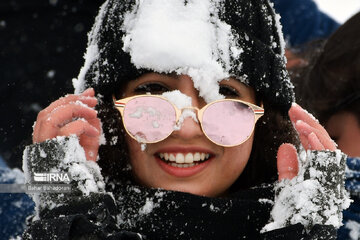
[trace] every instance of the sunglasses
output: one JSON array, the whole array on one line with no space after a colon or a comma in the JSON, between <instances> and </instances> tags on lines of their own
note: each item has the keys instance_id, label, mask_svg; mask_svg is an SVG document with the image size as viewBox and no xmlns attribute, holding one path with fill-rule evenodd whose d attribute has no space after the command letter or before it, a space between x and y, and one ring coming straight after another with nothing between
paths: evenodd
<instances>
[{"instance_id":1,"label":"sunglasses","mask_svg":"<svg viewBox=\"0 0 360 240\"><path fill-rule=\"evenodd\" d=\"M137 141L144 143L155 143L164 140L172 133L179 122L183 110L189 109L197 112L197 118L200 123L201 128L206 137L212 142L220 146L229 147L240 145L249 138L254 130L256 122L264 113L264 109L256 105L236 99L223 99L212 102L200 109L195 107L187 107L179 110L175 105L165 98L157 95L138 95L118 100L114 99L114 105L119 111L121 115L124 127L128 134Z\"/></svg>"}]
</instances>

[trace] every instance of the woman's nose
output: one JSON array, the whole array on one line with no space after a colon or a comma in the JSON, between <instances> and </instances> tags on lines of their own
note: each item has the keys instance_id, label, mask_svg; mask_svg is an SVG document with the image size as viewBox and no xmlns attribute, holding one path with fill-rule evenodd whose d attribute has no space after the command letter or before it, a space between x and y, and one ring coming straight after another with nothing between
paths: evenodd
<instances>
[{"instance_id":1,"label":"woman's nose","mask_svg":"<svg viewBox=\"0 0 360 240\"><path fill-rule=\"evenodd\" d=\"M180 129L173 132L173 136L179 138L187 140L192 139L199 137L202 137L203 135L199 121L198 122L196 114L197 113L192 110L185 110L183 113L183 121L180 121L179 126L178 126ZM191 111L191 113L188 112Z\"/></svg>"}]
</instances>

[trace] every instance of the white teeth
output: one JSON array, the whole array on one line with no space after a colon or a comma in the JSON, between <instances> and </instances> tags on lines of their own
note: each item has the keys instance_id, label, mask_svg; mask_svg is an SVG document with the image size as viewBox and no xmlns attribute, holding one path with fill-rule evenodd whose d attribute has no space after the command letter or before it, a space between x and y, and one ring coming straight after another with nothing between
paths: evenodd
<instances>
[{"instance_id":1,"label":"white teeth","mask_svg":"<svg viewBox=\"0 0 360 240\"><path fill-rule=\"evenodd\" d=\"M195 165L193 164L199 164L194 162L203 161L209 159L210 155L211 154L205 153L201 153L197 152L195 153L188 153L184 155L183 153L159 153L159 157L163 160L172 162L170 164L170 165L179 167L181 164L181 167L190 167Z\"/></svg>"},{"instance_id":2,"label":"white teeth","mask_svg":"<svg viewBox=\"0 0 360 240\"><path fill-rule=\"evenodd\" d=\"M201 159L200 154L199 152L196 152L193 157L193 160L196 161L200 161L200 157Z\"/></svg>"},{"instance_id":3,"label":"white teeth","mask_svg":"<svg viewBox=\"0 0 360 240\"><path fill-rule=\"evenodd\" d=\"M183 164L174 163L170 163L171 166L176 167L183 168L192 167L196 165L198 165L198 163Z\"/></svg>"},{"instance_id":4,"label":"white teeth","mask_svg":"<svg viewBox=\"0 0 360 240\"><path fill-rule=\"evenodd\" d=\"M184 162L187 163L193 163L194 159L194 157L192 153L188 153L187 155L186 153L185 160Z\"/></svg>"},{"instance_id":5,"label":"white teeth","mask_svg":"<svg viewBox=\"0 0 360 240\"><path fill-rule=\"evenodd\" d=\"M185 163L185 159L183 154L179 153L176 155L176 163Z\"/></svg>"}]
</instances>

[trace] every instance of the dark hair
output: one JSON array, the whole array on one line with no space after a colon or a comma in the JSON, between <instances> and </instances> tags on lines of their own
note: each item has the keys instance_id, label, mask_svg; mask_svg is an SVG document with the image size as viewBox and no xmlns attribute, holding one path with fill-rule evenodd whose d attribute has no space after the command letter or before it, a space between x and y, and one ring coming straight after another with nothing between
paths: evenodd
<instances>
[{"instance_id":1,"label":"dark hair","mask_svg":"<svg viewBox=\"0 0 360 240\"><path fill-rule=\"evenodd\" d=\"M248 162L243 172L230 190L236 191L240 188L242 189L251 187L263 183L271 183L277 180L278 176L277 172L277 151L281 144L286 143L291 143L298 147L299 143L297 135L290 120L282 115L279 111L273 108L265 102L264 103L265 114L258 122L256 126L252 151Z\"/></svg>"},{"instance_id":2,"label":"dark hair","mask_svg":"<svg viewBox=\"0 0 360 240\"><path fill-rule=\"evenodd\" d=\"M339 111L347 111L353 113L357 118L360 124L360 33L359 29L360 23L360 13L358 13L341 26L334 34L329 37L321 51L319 56L313 58L307 69L302 72L298 78L294 79L296 88L295 89L297 96L305 107L317 117L322 124L325 124L332 115Z\"/></svg>"},{"instance_id":3,"label":"dark hair","mask_svg":"<svg viewBox=\"0 0 360 240\"><path fill-rule=\"evenodd\" d=\"M292 86L290 82L285 68L281 36L278 31L278 22L273 9L267 0L236 0L232 1L223 1L219 9L219 17L232 26L234 34L238 37L238 43L244 51L238 59L232 59L237 67L230 74L244 78L248 81L248 85L255 90L257 99L263 103L265 108L265 116L258 121L255 131L255 138L250 159L242 175L234 185L236 189L240 187L245 188L261 182L270 182L277 178L276 163L276 155L278 147L284 142L295 142L292 126L287 116L287 112L294 98ZM129 1L109 0L102 7L92 31L89 36L89 46L95 46L99 51L99 56L88 64L86 69L79 75L79 79L84 84L76 90L80 91L93 86L99 99L98 109L106 140L106 144L100 146L99 153L100 158L99 164L105 177L115 182L124 183L130 179L131 174L124 130L120 119L120 115L113 105L112 95L119 89L123 89L128 82L151 70L152 69L137 69L131 62L130 55L122 50L123 46L122 36L125 34L122 25L124 14L135 6L135 1Z\"/></svg>"}]
</instances>

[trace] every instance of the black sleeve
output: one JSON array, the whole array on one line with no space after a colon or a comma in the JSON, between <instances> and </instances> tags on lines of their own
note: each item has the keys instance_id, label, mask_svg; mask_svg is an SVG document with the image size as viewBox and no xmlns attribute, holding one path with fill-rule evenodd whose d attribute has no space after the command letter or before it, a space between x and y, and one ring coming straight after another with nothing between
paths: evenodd
<instances>
[{"instance_id":1,"label":"black sleeve","mask_svg":"<svg viewBox=\"0 0 360 240\"><path fill-rule=\"evenodd\" d=\"M299 223L297 224L282 228L270 231L262 234L262 239L267 240L323 240L336 240L336 230L334 226L330 225L314 225L314 226L309 233L306 232L304 226Z\"/></svg>"},{"instance_id":2,"label":"black sleeve","mask_svg":"<svg viewBox=\"0 0 360 240\"><path fill-rule=\"evenodd\" d=\"M111 196L106 194L92 194L87 197L82 197L75 199L70 203L62 206L57 207L51 210L43 211L41 219L33 221L24 232L23 239L96 239L110 239L133 240L144 239L140 234L119 230L116 225L116 206Z\"/></svg>"},{"instance_id":3,"label":"black sleeve","mask_svg":"<svg viewBox=\"0 0 360 240\"><path fill-rule=\"evenodd\" d=\"M264 239L336 239L337 233L336 229L341 226L342 212L348 206L349 202L348 195L344 187L345 160L346 156L338 150L336 151L308 151L300 159L301 165L299 173L296 177L290 180L284 180L277 183L275 189L275 199L270 221L261 231L268 231L263 234Z\"/></svg>"},{"instance_id":4,"label":"black sleeve","mask_svg":"<svg viewBox=\"0 0 360 240\"><path fill-rule=\"evenodd\" d=\"M342 223L342 211L348 207L350 201L345 189L344 184L345 162L346 156L338 150L334 151L307 151L301 158L299 162L301 163L299 174L291 180L283 180L277 183L275 187L275 199L270 221L261 231L269 231L284 228L297 223L301 223L308 233L317 225L322 226L327 225L331 225L335 228L339 228ZM321 227L317 227L316 230L320 231Z\"/></svg>"},{"instance_id":5,"label":"black sleeve","mask_svg":"<svg viewBox=\"0 0 360 240\"><path fill-rule=\"evenodd\" d=\"M66 172L70 174L70 179L71 191L63 193L42 191L30 193L36 205L36 212L23 234L23 239L135 239L144 239L140 234L124 231L118 228L116 219L117 213L117 207L112 195L104 191L104 183L98 167L96 163L87 161L80 146L76 137L70 137L68 138L60 138L49 140L45 142L28 146L24 151L23 164L27 184L39 184L33 177L34 173L55 172Z\"/></svg>"}]
</instances>

